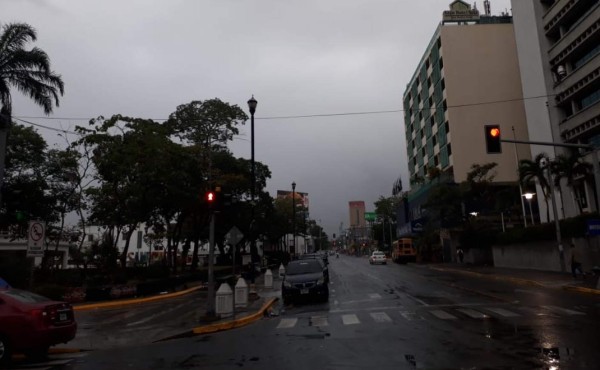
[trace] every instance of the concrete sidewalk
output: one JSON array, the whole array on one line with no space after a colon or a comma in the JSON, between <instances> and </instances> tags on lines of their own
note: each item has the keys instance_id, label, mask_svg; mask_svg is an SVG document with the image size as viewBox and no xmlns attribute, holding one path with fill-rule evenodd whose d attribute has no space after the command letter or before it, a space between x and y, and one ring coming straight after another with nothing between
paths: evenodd
<instances>
[{"instance_id":1,"label":"concrete sidewalk","mask_svg":"<svg viewBox=\"0 0 600 370\"><path fill-rule=\"evenodd\" d=\"M437 264L427 265L430 269L440 271L450 272L479 277L510 282L517 284L569 290L585 293L600 294L600 290L597 289L598 277L593 275L587 274L584 278L579 274L576 280L571 275L570 271L565 273L533 270L519 269L501 268L490 266L476 266L465 264L447 263L445 264Z\"/></svg>"}]
</instances>

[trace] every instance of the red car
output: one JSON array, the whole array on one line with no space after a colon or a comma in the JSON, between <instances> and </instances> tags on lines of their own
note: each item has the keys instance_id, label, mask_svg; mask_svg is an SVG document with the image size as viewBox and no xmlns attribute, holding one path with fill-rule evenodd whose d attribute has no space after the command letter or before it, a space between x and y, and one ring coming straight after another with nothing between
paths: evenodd
<instances>
[{"instance_id":1,"label":"red car","mask_svg":"<svg viewBox=\"0 0 600 370\"><path fill-rule=\"evenodd\" d=\"M65 302L55 301L33 293L16 289L0 289L0 365L8 363L13 352L21 352L32 357L42 357L46 355L49 347L61 343L66 343L75 337L77 327L72 306Z\"/></svg>"}]
</instances>

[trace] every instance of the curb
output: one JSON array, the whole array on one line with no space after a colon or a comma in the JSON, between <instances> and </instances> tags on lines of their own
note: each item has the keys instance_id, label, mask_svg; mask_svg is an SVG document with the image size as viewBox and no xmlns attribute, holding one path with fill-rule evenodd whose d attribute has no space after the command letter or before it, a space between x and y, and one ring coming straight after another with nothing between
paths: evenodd
<instances>
[{"instance_id":1,"label":"curb","mask_svg":"<svg viewBox=\"0 0 600 370\"><path fill-rule=\"evenodd\" d=\"M48 350L48 354L68 354L84 352L90 351L85 349L69 348L51 348Z\"/></svg>"},{"instance_id":2,"label":"curb","mask_svg":"<svg viewBox=\"0 0 600 370\"><path fill-rule=\"evenodd\" d=\"M518 284L523 285L535 286L540 287L546 287L545 285L533 280L524 279L507 276L489 275L471 271L467 271L455 269L448 268L432 267L428 267L433 270L441 271L446 272L457 273L465 275L469 275L494 280L507 281Z\"/></svg>"},{"instance_id":3,"label":"curb","mask_svg":"<svg viewBox=\"0 0 600 370\"><path fill-rule=\"evenodd\" d=\"M77 305L73 306L73 311L83 311L99 309L104 308L111 308L138 304L158 301L177 297L185 295L202 289L204 287L202 285L190 288L177 292L169 293L161 295L157 295L143 298L135 298L122 300L85 304Z\"/></svg>"},{"instance_id":4,"label":"curb","mask_svg":"<svg viewBox=\"0 0 600 370\"><path fill-rule=\"evenodd\" d=\"M252 314L238 319L202 326L196 327L182 333L178 334L154 341L154 343L161 342L173 339L183 338L212 333L228 330L245 326L258 320L263 317L265 313L279 298L274 297L267 301L263 305L259 310Z\"/></svg>"},{"instance_id":5,"label":"curb","mask_svg":"<svg viewBox=\"0 0 600 370\"><path fill-rule=\"evenodd\" d=\"M279 299L275 297L264 303L260 310L259 310L253 314L237 319L220 323L197 327L192 329L192 334L197 335L217 332L220 331L227 330L244 326L256 321L263 317L265 312Z\"/></svg>"},{"instance_id":6,"label":"curb","mask_svg":"<svg viewBox=\"0 0 600 370\"><path fill-rule=\"evenodd\" d=\"M600 295L600 290L591 288L572 286L563 286L562 289L568 291L591 294Z\"/></svg>"}]
</instances>

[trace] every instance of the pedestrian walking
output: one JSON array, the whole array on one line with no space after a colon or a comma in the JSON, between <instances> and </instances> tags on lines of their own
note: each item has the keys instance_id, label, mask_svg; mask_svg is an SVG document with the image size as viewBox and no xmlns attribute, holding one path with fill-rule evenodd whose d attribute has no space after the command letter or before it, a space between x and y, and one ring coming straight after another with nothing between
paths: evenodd
<instances>
[{"instance_id":1,"label":"pedestrian walking","mask_svg":"<svg viewBox=\"0 0 600 370\"><path fill-rule=\"evenodd\" d=\"M580 262L575 249L575 245L571 242L571 267L573 278L577 279L577 270L583 277L584 273Z\"/></svg>"},{"instance_id":2,"label":"pedestrian walking","mask_svg":"<svg viewBox=\"0 0 600 370\"><path fill-rule=\"evenodd\" d=\"M457 250L457 254L459 262L462 264L464 259L464 252L462 248L460 247L458 247Z\"/></svg>"}]
</instances>

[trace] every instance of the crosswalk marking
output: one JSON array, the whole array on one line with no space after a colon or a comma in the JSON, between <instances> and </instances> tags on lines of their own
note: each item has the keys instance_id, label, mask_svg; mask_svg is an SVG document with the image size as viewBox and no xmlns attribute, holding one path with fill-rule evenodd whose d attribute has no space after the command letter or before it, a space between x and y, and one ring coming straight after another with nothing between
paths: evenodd
<instances>
[{"instance_id":1,"label":"crosswalk marking","mask_svg":"<svg viewBox=\"0 0 600 370\"><path fill-rule=\"evenodd\" d=\"M293 328L296 324L298 320L297 318L282 318L278 326L277 327L278 329L289 328Z\"/></svg>"},{"instance_id":2,"label":"crosswalk marking","mask_svg":"<svg viewBox=\"0 0 600 370\"><path fill-rule=\"evenodd\" d=\"M392 321L390 317L384 312L372 312L374 313L370 313L370 315L374 320L376 322L381 323L386 322L390 322Z\"/></svg>"},{"instance_id":3,"label":"crosswalk marking","mask_svg":"<svg viewBox=\"0 0 600 370\"><path fill-rule=\"evenodd\" d=\"M407 321L418 320L423 320L425 319L421 316L418 316L415 312L401 311L400 312L400 313L404 319L405 318Z\"/></svg>"},{"instance_id":4,"label":"crosswalk marking","mask_svg":"<svg viewBox=\"0 0 600 370\"><path fill-rule=\"evenodd\" d=\"M568 309L555 306L541 306L544 308L553 312L561 314L565 314L570 316L575 315L585 315L585 313Z\"/></svg>"},{"instance_id":5,"label":"crosswalk marking","mask_svg":"<svg viewBox=\"0 0 600 370\"><path fill-rule=\"evenodd\" d=\"M359 324L360 322L360 321L356 315L352 314L345 314L347 315L342 315L342 320L344 325L348 325Z\"/></svg>"},{"instance_id":6,"label":"crosswalk marking","mask_svg":"<svg viewBox=\"0 0 600 370\"><path fill-rule=\"evenodd\" d=\"M456 310L472 318L479 319L488 317L486 315L474 310L470 309L458 309Z\"/></svg>"},{"instance_id":7,"label":"crosswalk marking","mask_svg":"<svg viewBox=\"0 0 600 370\"><path fill-rule=\"evenodd\" d=\"M380 294L376 293L371 293L373 294L369 294L369 298L372 299L380 299L382 298Z\"/></svg>"},{"instance_id":8,"label":"crosswalk marking","mask_svg":"<svg viewBox=\"0 0 600 370\"><path fill-rule=\"evenodd\" d=\"M519 314L500 308L486 308L487 310L495 313L504 317L516 317L520 316Z\"/></svg>"},{"instance_id":9,"label":"crosswalk marking","mask_svg":"<svg viewBox=\"0 0 600 370\"><path fill-rule=\"evenodd\" d=\"M329 324L326 316L312 316L310 319L311 326L320 327L328 326Z\"/></svg>"},{"instance_id":10,"label":"crosswalk marking","mask_svg":"<svg viewBox=\"0 0 600 370\"><path fill-rule=\"evenodd\" d=\"M441 310L432 310L434 311L429 311L430 313L439 318L443 320L453 320L457 319L457 317L446 312Z\"/></svg>"}]
</instances>

